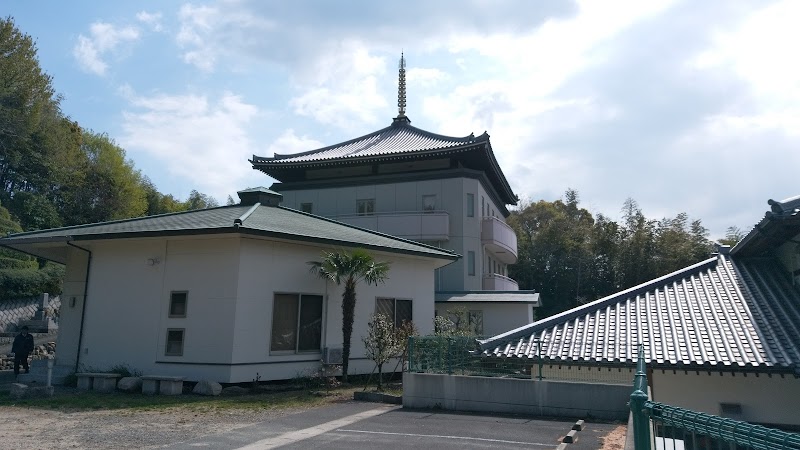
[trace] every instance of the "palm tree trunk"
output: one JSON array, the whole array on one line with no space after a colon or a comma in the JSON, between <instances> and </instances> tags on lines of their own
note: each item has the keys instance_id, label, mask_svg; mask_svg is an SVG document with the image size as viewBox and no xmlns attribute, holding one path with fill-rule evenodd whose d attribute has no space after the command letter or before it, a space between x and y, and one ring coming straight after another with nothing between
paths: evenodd
<instances>
[{"instance_id":1,"label":"palm tree trunk","mask_svg":"<svg viewBox=\"0 0 800 450\"><path fill-rule=\"evenodd\" d=\"M355 289L356 283L354 277L349 277L346 281L342 299L342 309L343 319L342 326L343 338L342 361L342 378L343 382L347 382L351 342L354 320L354 313L356 300Z\"/></svg>"}]
</instances>

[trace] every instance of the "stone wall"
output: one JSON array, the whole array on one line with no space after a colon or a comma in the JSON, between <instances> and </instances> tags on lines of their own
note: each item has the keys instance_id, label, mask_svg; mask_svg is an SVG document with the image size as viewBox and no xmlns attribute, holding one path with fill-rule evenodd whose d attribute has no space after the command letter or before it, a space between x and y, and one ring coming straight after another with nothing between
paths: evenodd
<instances>
[{"instance_id":1,"label":"stone wall","mask_svg":"<svg viewBox=\"0 0 800 450\"><path fill-rule=\"evenodd\" d=\"M56 342L48 342L35 346L33 351L29 356L29 362L35 359L39 359L54 358L55 356ZM14 357L8 356L8 353L3 353L0 357L0 370L12 370L13 368Z\"/></svg>"}]
</instances>

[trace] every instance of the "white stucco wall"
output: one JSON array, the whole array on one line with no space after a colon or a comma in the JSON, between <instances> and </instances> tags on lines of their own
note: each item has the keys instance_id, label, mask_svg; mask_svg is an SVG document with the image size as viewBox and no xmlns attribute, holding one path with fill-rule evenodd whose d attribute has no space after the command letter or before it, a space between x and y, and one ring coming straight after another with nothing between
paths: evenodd
<instances>
[{"instance_id":1,"label":"white stucco wall","mask_svg":"<svg viewBox=\"0 0 800 450\"><path fill-rule=\"evenodd\" d=\"M704 372L665 371L655 370L652 375L652 393L655 401L715 415L721 415L720 403L739 403L742 408L742 416L738 420L770 424L800 425L800 379L790 376L782 377L778 375L768 376L762 373L757 377L751 374L746 377L741 374L736 375Z\"/></svg>"},{"instance_id":2,"label":"white stucco wall","mask_svg":"<svg viewBox=\"0 0 800 450\"><path fill-rule=\"evenodd\" d=\"M308 261L320 259L323 246L227 236L100 241L83 243L92 253L87 305L80 351L80 370L106 370L115 365L124 364L145 374L184 375L190 380L210 379L222 382L251 381L258 374L262 380L291 378L318 370L321 352L273 355L269 352L274 296L275 292L316 294L324 296L322 347L341 347L341 288L317 278L309 272ZM371 372L373 363L364 359L362 339L370 315L375 312L376 297L392 297L413 300L413 318L422 335L432 332L434 269L442 261L373 251L375 259L391 262L388 282L375 287L360 283L357 288L356 319L352 338L351 373ZM58 347L58 365L74 365L77 353L87 256L83 251L71 250L67 268ZM185 329L183 355L165 356L167 329ZM175 291L188 291L187 317L169 318L170 294ZM72 297L76 298L74 307L70 306Z\"/></svg>"},{"instance_id":3,"label":"white stucco wall","mask_svg":"<svg viewBox=\"0 0 800 450\"><path fill-rule=\"evenodd\" d=\"M439 315L446 316L447 312L455 310L459 308L469 311L475 310L483 312L484 329L483 336L494 336L522 326L528 325L533 322L533 305L525 303L504 303L482 302L465 302L461 303L451 302L445 303L436 303L436 310Z\"/></svg>"},{"instance_id":4,"label":"white stucco wall","mask_svg":"<svg viewBox=\"0 0 800 450\"><path fill-rule=\"evenodd\" d=\"M221 238L138 239L134 240L100 241L92 244L92 261L80 359L82 369L106 369L117 364L124 364L148 374L183 374L182 369L160 363L174 361L229 363L233 339L231 332L236 300L239 238ZM183 356L165 356L166 334L169 328L185 329ZM168 318L168 310L171 291L188 291L187 317L183 318ZM203 376L224 377L228 369L223 366L204 367Z\"/></svg>"},{"instance_id":5,"label":"white stucco wall","mask_svg":"<svg viewBox=\"0 0 800 450\"><path fill-rule=\"evenodd\" d=\"M324 247L287 242L244 239L242 246L239 285L239 304L237 310L234 362L231 379L242 381L254 379L256 371L264 379L285 379L307 374L318 369L322 353L270 354L269 341L271 333L274 293L279 292L293 292L324 295L322 347L340 348L342 344L341 319L341 295L344 288L319 279L309 272L308 261L319 260ZM351 365L349 373L369 373L372 369L372 362L364 359L362 337L366 331L366 323L374 312L377 297L391 297L413 300L413 319L422 334L432 333L433 303L433 278L434 262L428 259L377 252L371 252L377 260L390 262L389 280L378 286L369 286L363 283L358 283L354 330L351 340Z\"/></svg>"},{"instance_id":6,"label":"white stucco wall","mask_svg":"<svg viewBox=\"0 0 800 450\"><path fill-rule=\"evenodd\" d=\"M83 311L86 274L89 254L84 251L70 247L68 251L65 275L61 297L62 305L59 311L59 331L57 341L58 350L56 364L60 366L66 366L74 368L76 362L82 310Z\"/></svg>"}]
</instances>

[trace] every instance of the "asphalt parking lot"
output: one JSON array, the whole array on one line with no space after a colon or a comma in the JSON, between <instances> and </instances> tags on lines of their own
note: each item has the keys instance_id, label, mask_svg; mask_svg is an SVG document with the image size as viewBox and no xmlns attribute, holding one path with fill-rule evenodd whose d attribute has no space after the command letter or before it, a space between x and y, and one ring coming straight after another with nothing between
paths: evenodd
<instances>
[{"instance_id":1,"label":"asphalt parking lot","mask_svg":"<svg viewBox=\"0 0 800 450\"><path fill-rule=\"evenodd\" d=\"M519 448L554 449L576 421L546 420L529 417L458 413L435 410L409 410L399 407L371 403L345 402L294 414L229 432L180 443L166 448L175 450L203 448L257 450L273 448L300 449L319 447L333 449L432 447L439 449L490 448L514 449ZM601 448L601 438L617 425L590 423L579 435L578 443L570 445L570 450Z\"/></svg>"}]
</instances>

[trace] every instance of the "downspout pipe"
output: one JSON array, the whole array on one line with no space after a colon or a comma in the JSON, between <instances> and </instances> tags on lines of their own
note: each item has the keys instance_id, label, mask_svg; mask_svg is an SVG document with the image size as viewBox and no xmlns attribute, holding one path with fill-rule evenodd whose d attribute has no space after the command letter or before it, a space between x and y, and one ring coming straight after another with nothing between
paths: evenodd
<instances>
[{"instance_id":1,"label":"downspout pipe","mask_svg":"<svg viewBox=\"0 0 800 450\"><path fill-rule=\"evenodd\" d=\"M75 372L79 372L81 350L86 309L86 303L88 296L89 280L92 257L92 252L85 248L76 245L69 241L66 241L67 245L83 251L87 252L88 258L86 269L85 281L82 306L81 316L78 341L76 361L75 364Z\"/></svg>"}]
</instances>

